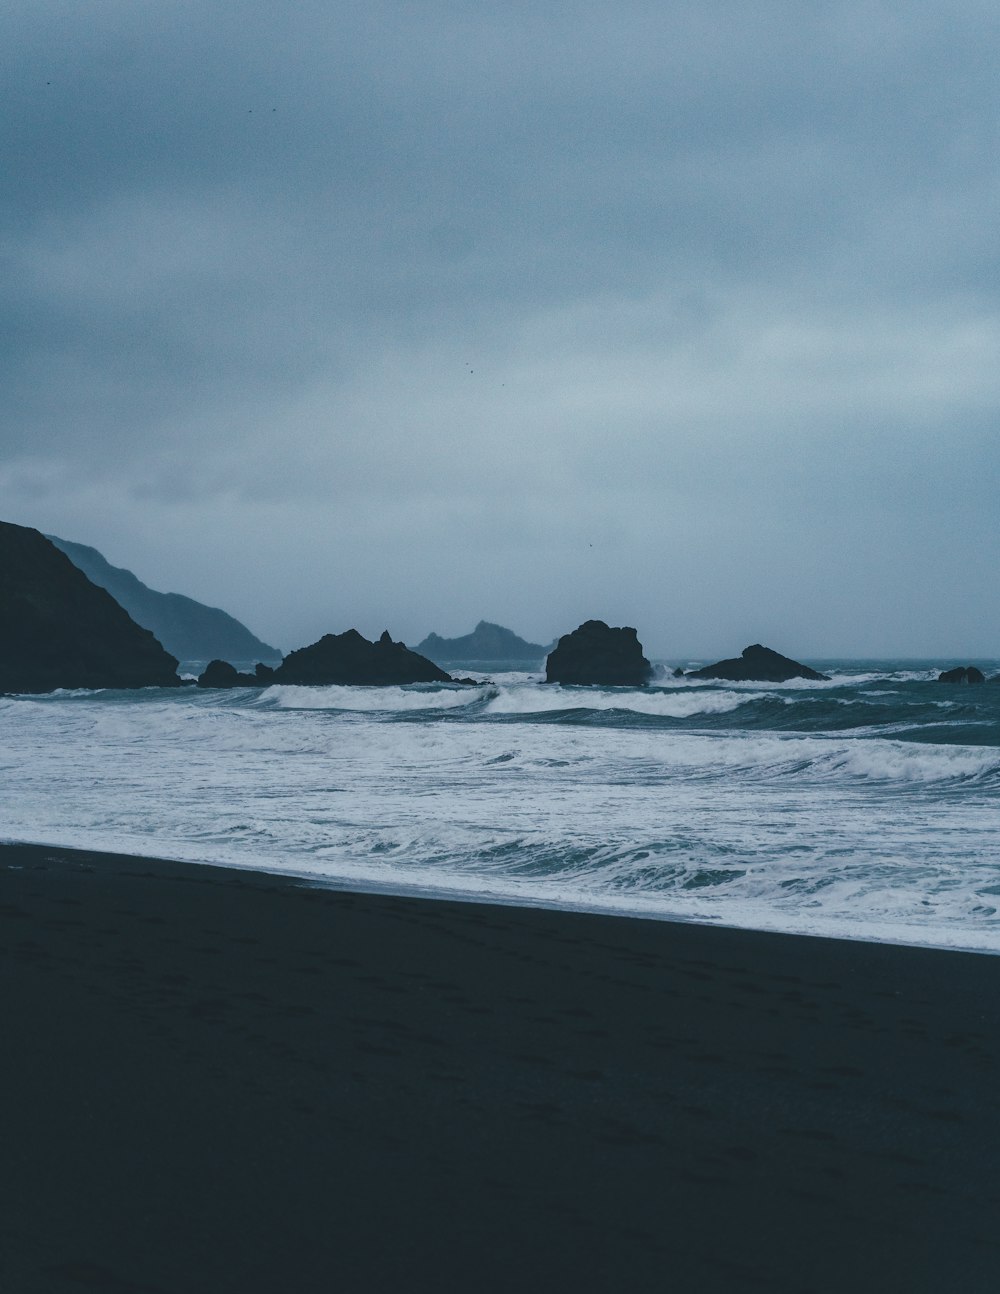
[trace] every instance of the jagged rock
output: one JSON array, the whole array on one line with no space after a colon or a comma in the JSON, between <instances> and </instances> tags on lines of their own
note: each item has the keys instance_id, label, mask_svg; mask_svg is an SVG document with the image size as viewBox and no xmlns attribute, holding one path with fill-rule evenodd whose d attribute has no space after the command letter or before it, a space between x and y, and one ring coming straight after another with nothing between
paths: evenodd
<instances>
[{"instance_id":1,"label":"jagged rock","mask_svg":"<svg viewBox=\"0 0 1000 1294\"><path fill-rule=\"evenodd\" d=\"M687 678L717 679L736 681L784 682L796 678L818 681L827 681L828 677L769 648L754 644L744 649L740 658L729 659L686 673Z\"/></svg>"},{"instance_id":2,"label":"jagged rock","mask_svg":"<svg viewBox=\"0 0 1000 1294\"><path fill-rule=\"evenodd\" d=\"M543 659L550 648L524 640L507 628L481 620L472 633L458 638L446 639L434 633L430 634L414 649L435 662L495 662L511 660L537 662Z\"/></svg>"},{"instance_id":3,"label":"jagged rock","mask_svg":"<svg viewBox=\"0 0 1000 1294\"><path fill-rule=\"evenodd\" d=\"M937 681L946 683L959 684L980 684L986 681L984 674L977 667L971 666L959 667L940 673Z\"/></svg>"},{"instance_id":4,"label":"jagged rock","mask_svg":"<svg viewBox=\"0 0 1000 1294\"><path fill-rule=\"evenodd\" d=\"M149 588L129 570L113 566L94 548L52 536L47 536L93 583L107 590L138 624L152 631L164 648L180 660L197 661L219 658L231 661L280 660L281 652L260 640L235 618L222 610L202 604L181 594L159 592Z\"/></svg>"},{"instance_id":5,"label":"jagged rock","mask_svg":"<svg viewBox=\"0 0 1000 1294\"><path fill-rule=\"evenodd\" d=\"M546 682L584 685L625 686L644 686L652 676L652 666L645 657L635 629L630 627L614 628L599 620L589 620L569 634L562 636L546 661Z\"/></svg>"},{"instance_id":6,"label":"jagged rock","mask_svg":"<svg viewBox=\"0 0 1000 1294\"><path fill-rule=\"evenodd\" d=\"M351 629L339 635L327 634L314 644L290 653L273 674L273 683L312 684L351 684L378 685L452 681L449 675L428 659L410 650L401 642L394 642L386 630L375 644L366 639L357 630Z\"/></svg>"},{"instance_id":7,"label":"jagged rock","mask_svg":"<svg viewBox=\"0 0 1000 1294\"><path fill-rule=\"evenodd\" d=\"M58 549L36 529L0 522L0 692L46 692L59 688L134 688L148 686L178 687L177 659L166 652L150 631L137 625L107 591L94 584Z\"/></svg>"}]
</instances>

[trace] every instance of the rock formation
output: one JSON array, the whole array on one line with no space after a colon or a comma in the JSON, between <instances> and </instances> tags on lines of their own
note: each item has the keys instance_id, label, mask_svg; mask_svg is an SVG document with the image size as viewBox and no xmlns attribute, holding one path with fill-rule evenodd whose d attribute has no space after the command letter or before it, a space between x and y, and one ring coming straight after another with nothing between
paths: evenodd
<instances>
[{"instance_id":1,"label":"rock formation","mask_svg":"<svg viewBox=\"0 0 1000 1294\"><path fill-rule=\"evenodd\" d=\"M986 681L984 674L977 667L976 666L957 667L940 673L937 681L946 683L959 684L980 684Z\"/></svg>"},{"instance_id":2,"label":"rock formation","mask_svg":"<svg viewBox=\"0 0 1000 1294\"><path fill-rule=\"evenodd\" d=\"M457 662L482 662L521 661L535 663L543 660L550 648L526 641L505 627L481 620L473 632L459 638L447 639L432 632L414 649L436 663Z\"/></svg>"},{"instance_id":3,"label":"rock formation","mask_svg":"<svg viewBox=\"0 0 1000 1294\"><path fill-rule=\"evenodd\" d=\"M824 682L828 677L769 648L754 644L744 649L740 658L728 659L687 673L684 677L733 681L754 681L780 683L797 678Z\"/></svg>"},{"instance_id":4,"label":"rock formation","mask_svg":"<svg viewBox=\"0 0 1000 1294\"><path fill-rule=\"evenodd\" d=\"M238 671L231 663L220 659L213 659L197 680L197 686L202 688L223 689L238 687L256 687L269 686L274 678L274 669L266 664L258 663L253 674Z\"/></svg>"},{"instance_id":5,"label":"rock formation","mask_svg":"<svg viewBox=\"0 0 1000 1294\"><path fill-rule=\"evenodd\" d=\"M222 610L202 604L181 594L159 592L149 588L129 570L113 566L94 548L52 536L47 536L93 583L107 590L137 623L150 630L167 650L180 660L197 661L218 658L229 661L280 660L281 652L258 639L240 622Z\"/></svg>"},{"instance_id":6,"label":"rock formation","mask_svg":"<svg viewBox=\"0 0 1000 1294\"><path fill-rule=\"evenodd\" d=\"M616 686L644 686L652 675L652 666L645 657L635 629L630 627L614 628L599 620L589 620L569 634L562 636L546 661L546 683Z\"/></svg>"},{"instance_id":7,"label":"rock formation","mask_svg":"<svg viewBox=\"0 0 1000 1294\"><path fill-rule=\"evenodd\" d=\"M150 631L137 625L106 590L97 586L38 530L0 522L0 692L43 692L61 688L134 688L148 686L178 686L177 660L166 652Z\"/></svg>"},{"instance_id":8,"label":"rock formation","mask_svg":"<svg viewBox=\"0 0 1000 1294\"><path fill-rule=\"evenodd\" d=\"M366 639L357 630L351 629L339 635L327 634L314 644L290 653L273 673L273 683L310 684L353 684L378 685L426 682L452 682L450 676L428 659L410 650L401 642L394 642L386 630L375 644Z\"/></svg>"}]
</instances>

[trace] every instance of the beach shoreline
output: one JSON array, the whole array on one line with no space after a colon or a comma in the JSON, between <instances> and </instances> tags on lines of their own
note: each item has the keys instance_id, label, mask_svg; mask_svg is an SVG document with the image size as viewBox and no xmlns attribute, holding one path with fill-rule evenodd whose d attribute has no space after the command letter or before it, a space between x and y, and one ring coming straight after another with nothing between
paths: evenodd
<instances>
[{"instance_id":1,"label":"beach shoreline","mask_svg":"<svg viewBox=\"0 0 1000 1294\"><path fill-rule=\"evenodd\" d=\"M995 1287L1000 1149L1000 960L990 955L599 914L354 892L247 870L29 845L0 845L0 958L4 987L0 1284L20 1294L81 1290L224 1294L228 1291L605 1289L986 1291Z\"/></svg>"},{"instance_id":2,"label":"beach shoreline","mask_svg":"<svg viewBox=\"0 0 1000 1294\"><path fill-rule=\"evenodd\" d=\"M736 902L718 910L686 910L643 895L568 891L569 897L553 897L559 887L551 883L548 893L535 889L504 890L499 888L465 885L453 878L438 886L412 880L406 872L394 873L391 879L377 879L373 874L344 872L330 874L306 865L297 857L278 866L268 857L242 861L231 857L194 857L168 850L152 857L123 848L104 847L103 843L73 844L0 836L0 849L44 849L71 857L83 852L104 859L147 859L165 867L196 868L273 878L294 887L313 887L334 892L418 901L542 911L737 930L752 933L844 943L863 943L995 957L1000 955L994 936L977 931L960 942L951 929L946 940L938 928L920 938L914 925L898 923L875 927L849 922L844 917L803 920L799 914L756 907L750 916L740 912Z\"/></svg>"}]
</instances>

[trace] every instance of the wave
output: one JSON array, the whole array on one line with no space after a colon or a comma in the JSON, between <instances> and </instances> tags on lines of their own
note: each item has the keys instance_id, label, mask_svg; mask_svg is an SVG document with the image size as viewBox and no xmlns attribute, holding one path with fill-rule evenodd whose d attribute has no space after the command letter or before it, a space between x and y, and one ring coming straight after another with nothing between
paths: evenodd
<instances>
[{"instance_id":1,"label":"wave","mask_svg":"<svg viewBox=\"0 0 1000 1294\"><path fill-rule=\"evenodd\" d=\"M897 786L966 783L971 781L992 783L1000 780L1000 753L995 747L913 743L899 740L843 738L836 735L784 736L776 733L675 734L669 745L654 742L645 747L644 769L651 783L664 777L735 784L744 781L785 786L792 781L844 785L846 779Z\"/></svg>"},{"instance_id":2,"label":"wave","mask_svg":"<svg viewBox=\"0 0 1000 1294\"><path fill-rule=\"evenodd\" d=\"M823 689L711 684L625 688L576 687L544 684L527 674L493 681L484 678L477 686L429 684L385 687L276 685L269 687L217 691L188 688L129 691L69 691L5 699L2 706L33 706L45 711L142 707L149 717L162 711L166 722L190 722L190 711L214 710L265 713L298 712L370 714L382 720L475 723L485 720L610 729L639 728L718 733L842 734L861 739L889 738L914 743L984 747L1000 747L1000 688L946 689L921 681L876 688L823 685Z\"/></svg>"},{"instance_id":3,"label":"wave","mask_svg":"<svg viewBox=\"0 0 1000 1294\"><path fill-rule=\"evenodd\" d=\"M702 689L679 690L578 688L544 684L528 679L496 686L485 679L478 687L454 687L426 685L364 687L332 685L326 686L273 685L252 697L256 706L286 710L340 711L381 714L445 711L471 711L476 715L522 717L581 711L599 713L620 712L655 717L683 719L701 715L725 714L765 697L764 692L737 692ZM235 695L238 703L243 693L229 693L226 700Z\"/></svg>"},{"instance_id":4,"label":"wave","mask_svg":"<svg viewBox=\"0 0 1000 1294\"><path fill-rule=\"evenodd\" d=\"M488 688L452 687L429 687L421 685L370 687L333 685L323 686L304 686L283 684L270 686L257 698L258 704L279 709L300 710L322 710L364 712L403 712L460 709L480 701Z\"/></svg>"},{"instance_id":5,"label":"wave","mask_svg":"<svg viewBox=\"0 0 1000 1294\"><path fill-rule=\"evenodd\" d=\"M537 686L526 685L502 688L486 702L485 713L493 715L528 715L582 710L599 712L624 711L646 715L673 718L687 718L695 715L729 713L741 706L762 698L764 693L720 691L602 690L551 685Z\"/></svg>"},{"instance_id":6,"label":"wave","mask_svg":"<svg viewBox=\"0 0 1000 1294\"><path fill-rule=\"evenodd\" d=\"M922 784L975 781L995 781L1000 779L1000 759L994 747L917 744L905 742L882 740L856 742L817 762L817 769L827 765L827 770L870 781Z\"/></svg>"},{"instance_id":7,"label":"wave","mask_svg":"<svg viewBox=\"0 0 1000 1294\"><path fill-rule=\"evenodd\" d=\"M475 687L194 689L4 700L0 739L0 818L5 836L257 867L350 887L477 895L498 902L553 904L758 926L1000 949L1000 842L994 825L1000 779L1000 687L948 691L920 680L830 691L724 687L562 688L509 677Z\"/></svg>"},{"instance_id":8,"label":"wave","mask_svg":"<svg viewBox=\"0 0 1000 1294\"><path fill-rule=\"evenodd\" d=\"M49 692L8 694L4 696L0 696L0 700L14 704L33 703L46 703L80 699L91 699L109 695L113 690L104 688L80 689L59 688ZM147 692L160 691L164 689L140 689Z\"/></svg>"}]
</instances>

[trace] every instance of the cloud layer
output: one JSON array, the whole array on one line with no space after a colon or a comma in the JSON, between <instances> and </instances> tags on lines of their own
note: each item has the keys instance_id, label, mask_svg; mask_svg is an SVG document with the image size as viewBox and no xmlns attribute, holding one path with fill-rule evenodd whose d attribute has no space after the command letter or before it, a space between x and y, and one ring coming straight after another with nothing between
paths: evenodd
<instances>
[{"instance_id":1,"label":"cloud layer","mask_svg":"<svg viewBox=\"0 0 1000 1294\"><path fill-rule=\"evenodd\" d=\"M835 3L805 14L798 4L511 4L494 13L457 3L300 5L284 13L256 3L16 3L0 19L11 86L0 146L10 184L2 203L5 297L0 515L94 545L153 584L219 603L286 648L347 625L409 637L466 631L483 615L542 641L592 615L634 624L656 653L730 652L757 638L798 654L1000 653L994 484L1000 475L995 70L999 18L985 5Z\"/></svg>"}]
</instances>

